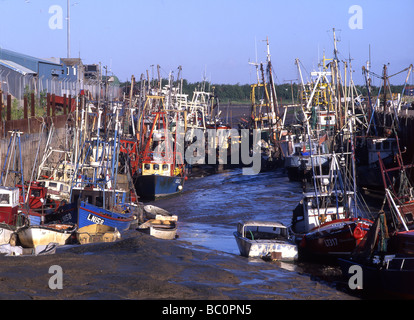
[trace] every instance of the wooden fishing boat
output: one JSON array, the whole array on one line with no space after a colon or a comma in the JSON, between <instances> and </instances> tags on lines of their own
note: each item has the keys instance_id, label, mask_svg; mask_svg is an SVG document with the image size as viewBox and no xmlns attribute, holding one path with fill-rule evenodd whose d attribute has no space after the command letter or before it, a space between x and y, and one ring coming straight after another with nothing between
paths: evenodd
<instances>
[{"instance_id":1,"label":"wooden fishing boat","mask_svg":"<svg viewBox=\"0 0 414 320\"><path fill-rule=\"evenodd\" d=\"M70 243L72 240L72 236L77 229L76 225L70 224L47 224L43 225L36 225L26 226L21 228L16 231L19 241L23 247L34 248L40 245L46 245L50 243L56 243L59 245L64 245Z\"/></svg>"},{"instance_id":2,"label":"wooden fishing boat","mask_svg":"<svg viewBox=\"0 0 414 320\"><path fill-rule=\"evenodd\" d=\"M103 225L93 224L88 226L78 229L76 233L78 240L80 244L84 244L102 242L113 242L121 238L120 232L115 228L109 226Z\"/></svg>"},{"instance_id":3,"label":"wooden fishing boat","mask_svg":"<svg viewBox=\"0 0 414 320\"><path fill-rule=\"evenodd\" d=\"M137 230L148 234L156 238L167 240L171 240L176 238L177 234L177 216L173 215L174 216L169 216L157 215L155 219L150 219L138 226Z\"/></svg>"},{"instance_id":4,"label":"wooden fishing boat","mask_svg":"<svg viewBox=\"0 0 414 320\"><path fill-rule=\"evenodd\" d=\"M234 235L241 255L247 257L264 257L270 254L276 257L277 260L286 261L292 261L298 259L298 252L297 245L290 239L288 230L286 226L279 222L257 221L240 221L237 226L237 230Z\"/></svg>"}]
</instances>

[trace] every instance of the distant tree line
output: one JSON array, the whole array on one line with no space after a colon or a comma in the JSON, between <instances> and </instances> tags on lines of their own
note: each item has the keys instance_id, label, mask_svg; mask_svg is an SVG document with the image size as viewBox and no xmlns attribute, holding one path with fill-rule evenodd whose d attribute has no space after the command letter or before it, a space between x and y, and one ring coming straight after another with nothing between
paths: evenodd
<instances>
[{"instance_id":1,"label":"distant tree line","mask_svg":"<svg viewBox=\"0 0 414 320\"><path fill-rule=\"evenodd\" d=\"M190 83L185 79L181 82L183 83L182 90L183 94L187 94L190 100L195 90L201 91L212 92L223 103L227 103L228 101L241 103L244 102L249 103L250 101L251 92L252 88L250 84L214 84L207 82L200 82ZM291 103L293 94L294 102L298 102L298 97L300 85L296 83L287 83L283 84L275 85L276 94L280 103ZM366 97L368 94L367 86L363 85L356 85L356 89L359 95ZM265 94L263 88L258 88L255 90L256 96L256 100L261 99L265 99ZM403 85L391 85L391 92L396 93L401 93L403 89ZM377 96L380 88L376 86L371 86L371 95L375 98ZM127 94L129 94L130 82L126 82L121 84ZM134 93L139 93L140 84L138 82L134 88ZM165 85L168 83L168 79L163 79L161 84ZM383 94L383 87L381 92Z\"/></svg>"}]
</instances>

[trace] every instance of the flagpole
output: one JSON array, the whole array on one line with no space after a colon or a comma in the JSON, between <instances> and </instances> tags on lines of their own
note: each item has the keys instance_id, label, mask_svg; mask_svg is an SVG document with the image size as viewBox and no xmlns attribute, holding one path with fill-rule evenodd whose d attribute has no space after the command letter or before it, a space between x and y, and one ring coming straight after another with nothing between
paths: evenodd
<instances>
[{"instance_id":1,"label":"flagpole","mask_svg":"<svg viewBox=\"0 0 414 320\"><path fill-rule=\"evenodd\" d=\"M67 0L67 58L70 58L70 0Z\"/></svg>"}]
</instances>

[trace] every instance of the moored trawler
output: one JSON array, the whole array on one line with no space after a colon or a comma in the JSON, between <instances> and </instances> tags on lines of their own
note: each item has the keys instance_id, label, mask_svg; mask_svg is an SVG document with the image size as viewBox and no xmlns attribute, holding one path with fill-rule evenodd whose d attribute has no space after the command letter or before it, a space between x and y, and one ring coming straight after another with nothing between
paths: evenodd
<instances>
[{"instance_id":1,"label":"moored trawler","mask_svg":"<svg viewBox=\"0 0 414 320\"><path fill-rule=\"evenodd\" d=\"M134 184L138 196L147 200L153 200L162 197L170 196L182 192L185 179L184 165L179 165L176 163L177 155L176 147L173 141L168 140L166 112L155 112L151 130L145 149L142 155L141 168L141 173L136 175Z\"/></svg>"},{"instance_id":2,"label":"moored trawler","mask_svg":"<svg viewBox=\"0 0 414 320\"><path fill-rule=\"evenodd\" d=\"M144 199L155 199L176 194L182 191L183 189L185 178L179 175L171 175L171 168L172 164L166 163L154 163L150 162L143 164L142 174L136 178L135 187L139 196Z\"/></svg>"}]
</instances>

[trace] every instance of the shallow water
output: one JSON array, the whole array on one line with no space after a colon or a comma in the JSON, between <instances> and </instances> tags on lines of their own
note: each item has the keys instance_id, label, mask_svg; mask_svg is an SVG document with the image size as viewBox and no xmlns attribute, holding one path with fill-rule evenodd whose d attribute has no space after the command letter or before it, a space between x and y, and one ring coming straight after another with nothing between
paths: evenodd
<instances>
[{"instance_id":1,"label":"shallow water","mask_svg":"<svg viewBox=\"0 0 414 320\"><path fill-rule=\"evenodd\" d=\"M270 263L257 258L247 258L241 257L233 233L236 229L238 220L250 220L279 221L287 226L291 225L292 211L303 196L301 183L290 181L281 168L280 170L250 176L242 174L242 170L234 170L201 178L193 178L188 180L181 195L172 198L159 200L150 203L165 209L178 216L179 226L178 233L179 239L204 248L208 250L213 250L232 255L238 256L248 264ZM258 277L247 278L246 283L252 285L252 290L256 290L255 285L260 284L264 278L282 281L286 274L293 275L305 275L314 280L326 283L326 279L339 279L339 268L324 265L309 263L273 263L275 268ZM293 289L284 293L286 299L297 297L298 293ZM335 287L335 281L328 282L329 286Z\"/></svg>"},{"instance_id":2,"label":"shallow water","mask_svg":"<svg viewBox=\"0 0 414 320\"><path fill-rule=\"evenodd\" d=\"M183 193L176 197L152 202L152 204L166 209L179 217L179 238L186 241L212 249L234 254L239 253L233 234L239 220L261 220L278 221L290 226L293 209L300 200L302 191L300 183L290 182L282 170L263 173L251 176L243 175L241 170L236 170L201 178L189 179L185 184Z\"/></svg>"}]
</instances>

